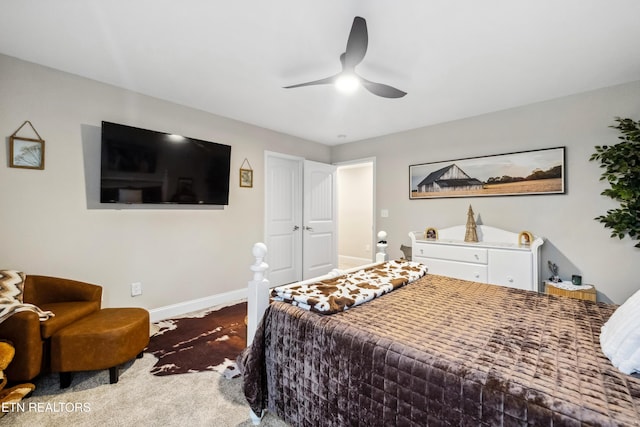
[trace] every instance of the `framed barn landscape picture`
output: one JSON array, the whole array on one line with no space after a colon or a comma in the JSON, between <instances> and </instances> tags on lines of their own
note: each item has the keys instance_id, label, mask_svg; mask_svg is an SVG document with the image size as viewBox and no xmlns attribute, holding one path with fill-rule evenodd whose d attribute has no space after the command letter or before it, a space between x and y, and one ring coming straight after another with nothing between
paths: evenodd
<instances>
[{"instance_id":1,"label":"framed barn landscape picture","mask_svg":"<svg viewBox=\"0 0 640 427\"><path fill-rule=\"evenodd\" d=\"M551 148L453 160L418 164L409 166L410 199L430 199L435 198L548 194L562 194L566 193L565 156L565 147Z\"/></svg>"}]
</instances>

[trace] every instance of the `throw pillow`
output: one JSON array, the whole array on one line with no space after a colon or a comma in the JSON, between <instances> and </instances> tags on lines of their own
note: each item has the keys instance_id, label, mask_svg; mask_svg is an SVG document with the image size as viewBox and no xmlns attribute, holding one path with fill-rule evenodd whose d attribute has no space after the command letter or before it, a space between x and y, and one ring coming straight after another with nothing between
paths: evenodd
<instances>
[{"instance_id":1,"label":"throw pillow","mask_svg":"<svg viewBox=\"0 0 640 427\"><path fill-rule=\"evenodd\" d=\"M616 310L606 323L602 327L600 337L601 348L604 354L611 360L612 364L622 372L626 374L630 374L634 372L640 372L640 290L639 290L620 306Z\"/></svg>"},{"instance_id":2,"label":"throw pillow","mask_svg":"<svg viewBox=\"0 0 640 427\"><path fill-rule=\"evenodd\" d=\"M23 272L12 270L0 270L0 297L11 298L21 303L23 302L23 291L25 275Z\"/></svg>"}]
</instances>

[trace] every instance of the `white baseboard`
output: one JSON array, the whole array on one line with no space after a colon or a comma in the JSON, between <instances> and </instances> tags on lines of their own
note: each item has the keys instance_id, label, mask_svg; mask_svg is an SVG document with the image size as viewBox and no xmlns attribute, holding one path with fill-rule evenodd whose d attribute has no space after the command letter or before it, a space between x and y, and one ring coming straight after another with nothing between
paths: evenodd
<instances>
[{"instance_id":1,"label":"white baseboard","mask_svg":"<svg viewBox=\"0 0 640 427\"><path fill-rule=\"evenodd\" d=\"M339 269L347 269L373 263L372 259L368 258L363 258L343 255L339 255Z\"/></svg>"},{"instance_id":2,"label":"white baseboard","mask_svg":"<svg viewBox=\"0 0 640 427\"><path fill-rule=\"evenodd\" d=\"M248 289L244 288L239 290L209 296L189 301L187 301L167 306L149 310L151 324L166 319L180 316L190 312L202 310L208 308L227 304L247 299L248 293Z\"/></svg>"}]
</instances>

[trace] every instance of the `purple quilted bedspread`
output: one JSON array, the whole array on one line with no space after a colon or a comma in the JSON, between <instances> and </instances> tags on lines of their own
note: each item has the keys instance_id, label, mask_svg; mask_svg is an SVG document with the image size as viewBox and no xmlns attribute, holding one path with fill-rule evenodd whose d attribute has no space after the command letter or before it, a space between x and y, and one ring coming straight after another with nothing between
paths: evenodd
<instances>
[{"instance_id":1,"label":"purple quilted bedspread","mask_svg":"<svg viewBox=\"0 0 640 427\"><path fill-rule=\"evenodd\" d=\"M461 425L500 426L523 425L548 426L640 426L640 379L618 372L601 352L598 339L601 326L614 311L615 306L436 276L428 275L411 284L346 312L324 316L281 302L271 303L251 346L239 357L245 395L255 413L268 409L293 426Z\"/></svg>"}]
</instances>

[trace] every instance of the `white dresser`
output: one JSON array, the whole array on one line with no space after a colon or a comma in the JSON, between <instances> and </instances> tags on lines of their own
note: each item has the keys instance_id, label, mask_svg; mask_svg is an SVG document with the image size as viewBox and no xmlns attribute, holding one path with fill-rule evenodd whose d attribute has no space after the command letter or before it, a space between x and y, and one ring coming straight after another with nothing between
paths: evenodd
<instances>
[{"instance_id":1,"label":"white dresser","mask_svg":"<svg viewBox=\"0 0 640 427\"><path fill-rule=\"evenodd\" d=\"M434 240L425 240L423 231L409 232L412 242L412 260L428 266L428 273L528 290L539 291L539 279L540 271L539 252L544 240L536 235L528 245L519 243L519 234L481 224L476 227L479 242L475 243L464 242L466 226L462 225L438 230L438 238Z\"/></svg>"}]
</instances>

